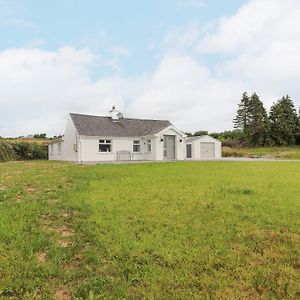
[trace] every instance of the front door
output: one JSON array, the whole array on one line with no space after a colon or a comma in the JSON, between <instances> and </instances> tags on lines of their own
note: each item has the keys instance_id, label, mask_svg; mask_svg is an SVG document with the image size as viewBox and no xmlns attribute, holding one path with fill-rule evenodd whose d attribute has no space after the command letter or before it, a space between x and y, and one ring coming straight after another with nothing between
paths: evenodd
<instances>
[{"instance_id":1,"label":"front door","mask_svg":"<svg viewBox=\"0 0 300 300\"><path fill-rule=\"evenodd\" d=\"M172 160L175 159L175 136L173 135L164 135L164 159L168 160Z\"/></svg>"}]
</instances>

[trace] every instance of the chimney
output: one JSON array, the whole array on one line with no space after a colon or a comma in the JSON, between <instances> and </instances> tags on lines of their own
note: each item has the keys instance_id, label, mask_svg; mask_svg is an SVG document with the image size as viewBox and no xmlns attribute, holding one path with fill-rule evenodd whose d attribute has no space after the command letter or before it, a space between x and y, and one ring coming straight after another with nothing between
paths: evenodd
<instances>
[{"instance_id":1,"label":"chimney","mask_svg":"<svg viewBox=\"0 0 300 300\"><path fill-rule=\"evenodd\" d=\"M111 119L115 122L118 122L118 120L123 118L123 114L117 110L116 109L114 105L110 111L109 111Z\"/></svg>"}]
</instances>

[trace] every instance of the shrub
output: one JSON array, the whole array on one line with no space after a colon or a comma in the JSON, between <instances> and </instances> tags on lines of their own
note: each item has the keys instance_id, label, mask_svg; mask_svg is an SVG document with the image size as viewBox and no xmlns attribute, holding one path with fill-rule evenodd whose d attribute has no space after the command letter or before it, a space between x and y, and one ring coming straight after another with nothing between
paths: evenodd
<instances>
[{"instance_id":1,"label":"shrub","mask_svg":"<svg viewBox=\"0 0 300 300\"><path fill-rule=\"evenodd\" d=\"M43 144L32 143L24 142L18 142L20 143L16 143L12 144L13 149L16 154L18 160L32 160L47 159L48 154L47 153L47 145Z\"/></svg>"},{"instance_id":2,"label":"shrub","mask_svg":"<svg viewBox=\"0 0 300 300\"><path fill-rule=\"evenodd\" d=\"M12 161L16 159L16 156L14 151L11 145L7 143L1 142L0 143L0 162Z\"/></svg>"}]
</instances>

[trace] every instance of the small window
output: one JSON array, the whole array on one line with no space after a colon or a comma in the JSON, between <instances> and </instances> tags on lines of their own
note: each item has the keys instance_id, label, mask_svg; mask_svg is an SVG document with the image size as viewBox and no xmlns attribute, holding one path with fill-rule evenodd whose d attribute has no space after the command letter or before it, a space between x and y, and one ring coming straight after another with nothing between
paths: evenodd
<instances>
[{"instance_id":1,"label":"small window","mask_svg":"<svg viewBox=\"0 0 300 300\"><path fill-rule=\"evenodd\" d=\"M151 152L152 150L151 144L151 140L147 140L147 152Z\"/></svg>"},{"instance_id":2,"label":"small window","mask_svg":"<svg viewBox=\"0 0 300 300\"><path fill-rule=\"evenodd\" d=\"M53 149L54 147L52 143L50 146L50 153L53 154Z\"/></svg>"},{"instance_id":3,"label":"small window","mask_svg":"<svg viewBox=\"0 0 300 300\"><path fill-rule=\"evenodd\" d=\"M103 153L107 153L111 152L111 140L99 140L99 152Z\"/></svg>"},{"instance_id":4,"label":"small window","mask_svg":"<svg viewBox=\"0 0 300 300\"><path fill-rule=\"evenodd\" d=\"M58 143L58 153L61 153L61 143Z\"/></svg>"},{"instance_id":5,"label":"small window","mask_svg":"<svg viewBox=\"0 0 300 300\"><path fill-rule=\"evenodd\" d=\"M138 140L134 140L133 143L133 152L140 152L140 141Z\"/></svg>"}]
</instances>

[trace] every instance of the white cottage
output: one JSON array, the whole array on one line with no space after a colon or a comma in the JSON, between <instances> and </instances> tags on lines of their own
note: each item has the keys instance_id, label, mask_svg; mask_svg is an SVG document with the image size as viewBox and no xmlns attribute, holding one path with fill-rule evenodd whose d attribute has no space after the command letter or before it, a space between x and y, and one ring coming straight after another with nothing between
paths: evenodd
<instances>
[{"instance_id":1,"label":"white cottage","mask_svg":"<svg viewBox=\"0 0 300 300\"><path fill-rule=\"evenodd\" d=\"M186 157L185 141L186 135L174 127L169 121L163 120L154 120L126 118L113 107L109 117L87 115L71 113L67 123L65 133L63 137L53 141L49 145L49 159L78 162L91 162L135 160L148 160L152 161L173 160L184 160Z\"/></svg>"}]
</instances>

